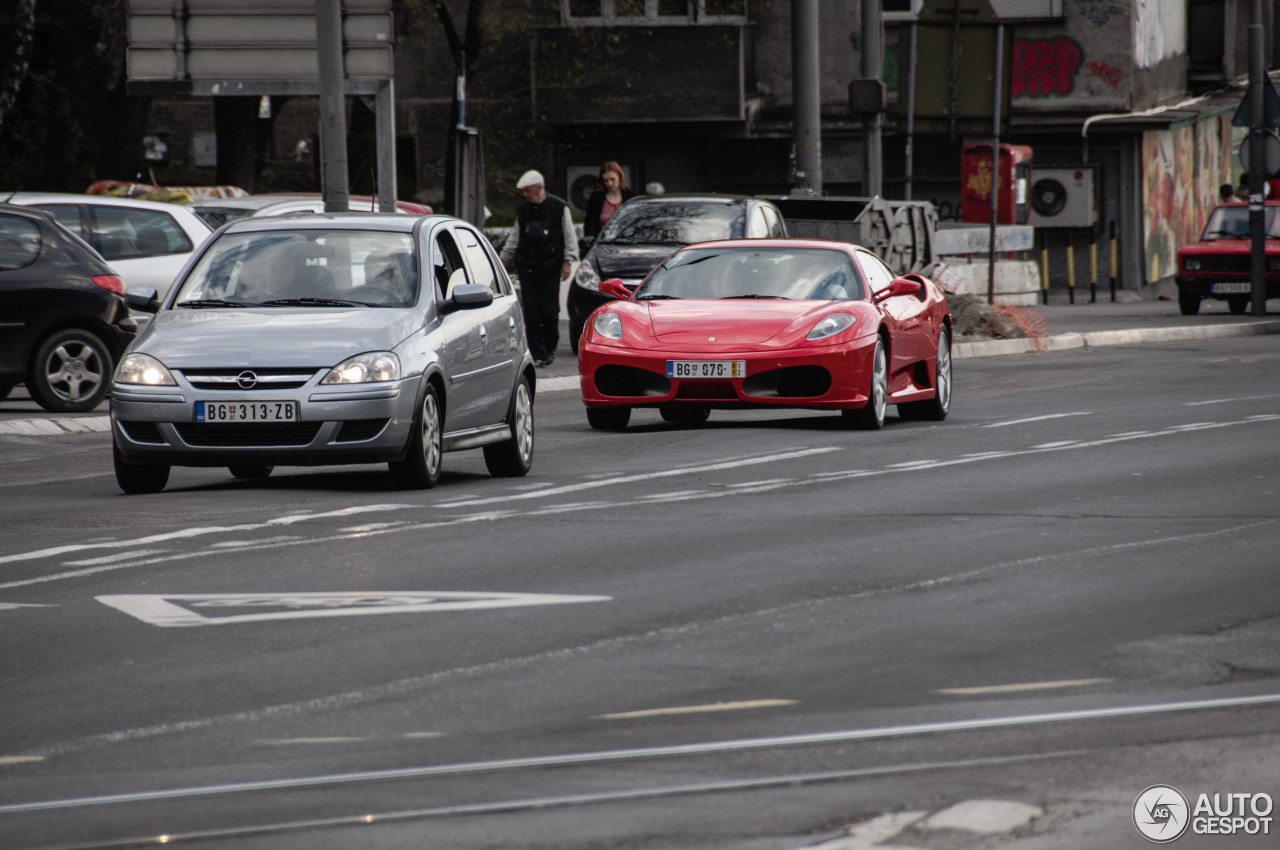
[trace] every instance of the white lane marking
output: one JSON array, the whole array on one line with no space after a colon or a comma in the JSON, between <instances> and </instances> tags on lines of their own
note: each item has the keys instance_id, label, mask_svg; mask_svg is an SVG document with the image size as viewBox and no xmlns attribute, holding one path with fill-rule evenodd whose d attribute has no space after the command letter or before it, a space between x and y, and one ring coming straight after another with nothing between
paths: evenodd
<instances>
[{"instance_id":1,"label":"white lane marking","mask_svg":"<svg viewBox=\"0 0 1280 850\"><path fill-rule=\"evenodd\" d=\"M105 564L111 564L164 553L171 550L159 549L142 549L129 551L88 559L64 561L63 564L67 566L95 566Z\"/></svg>"},{"instance_id":2,"label":"white lane marking","mask_svg":"<svg viewBox=\"0 0 1280 850\"><path fill-rule=\"evenodd\" d=\"M1232 709L1280 704L1280 693L1250 696L1124 706L905 725L697 743L571 753L290 778L45 801L0 805L0 815L14 813L274 789L305 787L436 776L486 773L556 766L592 764L751 751L865 740L880 740L990 729L1007 728L1223 709ZM994 762L1052 758L1058 753L1041 753L1030 756L997 758ZM894 768L871 768L881 773Z\"/></svg>"},{"instance_id":3,"label":"white lane marking","mask_svg":"<svg viewBox=\"0 0 1280 850\"><path fill-rule=\"evenodd\" d=\"M468 498L435 503L436 508L468 507L496 503L509 503L516 500L540 498L602 487L613 487L618 485L690 474L718 471L794 459L844 450L840 447L830 446L807 449L800 449L768 455L730 459L713 463L682 467L646 473L618 476L605 479L587 481L514 495L508 494L484 498Z\"/></svg>"},{"instance_id":4,"label":"white lane marking","mask_svg":"<svg viewBox=\"0 0 1280 850\"><path fill-rule=\"evenodd\" d=\"M6 603L0 602L0 610L9 610L23 608L35 608L58 607L57 605L22 603Z\"/></svg>"},{"instance_id":5,"label":"white lane marking","mask_svg":"<svg viewBox=\"0 0 1280 850\"><path fill-rule=\"evenodd\" d=\"M480 665L441 671L424 676L396 680L363 690L334 694L298 702L280 704L237 713L100 734L36 749L28 754L46 756L81 751L92 747L238 723L254 723L286 716L339 709L419 691L456 679L528 668L544 661L561 659L564 650L557 650L500 660ZM1100 556L1151 546L1235 536L1244 530L1275 523L1269 520L1187 536L1156 539L1035 557L995 564L960 574L895 586L857 592L817 602L805 600L748 612L729 614L707 622L677 625L634 635L603 639L575 648L574 653L612 652L640 643L688 637L698 632L763 619L771 621L791 612L813 609L818 603L846 606L851 602L932 589L984 577L1000 572L1075 558L1092 563Z\"/></svg>"},{"instance_id":6,"label":"white lane marking","mask_svg":"<svg viewBox=\"0 0 1280 850\"><path fill-rule=\"evenodd\" d=\"M883 814L871 820L848 827L846 835L814 845L809 845L803 850L869 850L876 847L884 847L882 842L894 837L927 815L928 811L906 811ZM898 848L898 850L909 850L909 848Z\"/></svg>"},{"instance_id":7,"label":"white lane marking","mask_svg":"<svg viewBox=\"0 0 1280 850\"><path fill-rule=\"evenodd\" d=\"M1062 418L1087 415L1093 415L1092 412L1069 412L1067 413L1050 414L1044 415L1017 419L985 424L979 427L995 428Z\"/></svg>"},{"instance_id":8,"label":"white lane marking","mask_svg":"<svg viewBox=\"0 0 1280 850\"><path fill-rule=\"evenodd\" d=\"M1056 441L1032 446L1033 449L1047 449L1060 448L1073 445L1079 441L1073 440L1066 440L1064 441Z\"/></svg>"},{"instance_id":9,"label":"white lane marking","mask_svg":"<svg viewBox=\"0 0 1280 850\"><path fill-rule=\"evenodd\" d=\"M271 746L318 745L364 742L369 739L362 737L351 737L334 736L330 737L308 737L277 739L261 739L254 742L260 745Z\"/></svg>"},{"instance_id":10,"label":"white lane marking","mask_svg":"<svg viewBox=\"0 0 1280 850\"><path fill-rule=\"evenodd\" d=\"M1035 818L1043 816L1043 810L1039 807L1019 802L1000 800L969 800L954 805L929 817L921 826L927 829L951 829L983 834L991 834L1011 832L1025 825Z\"/></svg>"},{"instance_id":11,"label":"white lane marking","mask_svg":"<svg viewBox=\"0 0 1280 850\"><path fill-rule=\"evenodd\" d=\"M31 763L44 761L44 758L39 756L0 756L0 765L7 765Z\"/></svg>"},{"instance_id":12,"label":"white lane marking","mask_svg":"<svg viewBox=\"0 0 1280 850\"><path fill-rule=\"evenodd\" d=\"M758 708L787 706L799 704L797 700L771 699L760 699L747 701L725 702L700 705L661 708L596 715L592 719L632 719L671 715L693 714L754 709Z\"/></svg>"},{"instance_id":13,"label":"white lane marking","mask_svg":"<svg viewBox=\"0 0 1280 850\"><path fill-rule=\"evenodd\" d=\"M1184 406L1198 406L1231 403L1243 401L1265 400L1280 397L1280 393L1264 395L1244 397L1217 399L1193 402L1184 403Z\"/></svg>"},{"instance_id":14,"label":"white lane marking","mask_svg":"<svg viewBox=\"0 0 1280 850\"><path fill-rule=\"evenodd\" d=\"M1136 432L1077 442L1064 446L965 455L907 469L852 470L823 472L802 480L756 486L751 490L719 488L702 491L683 491L679 497L665 497L667 502L717 498L772 491L791 487L899 473L906 474L986 461L1020 457L1041 453L1079 450L1139 439L1145 439L1188 433L1174 427L1163 431ZM477 522L494 521L518 516L533 517L596 509L625 509L640 503L633 500L585 502L524 511L489 511L425 523L408 523L395 528L362 532L358 535L339 534L270 544L274 546L298 545L346 540L358 536L426 530ZM35 559L62 552L107 546L121 548L147 541L211 533L217 531L249 529L365 510L421 508L413 505L384 505L352 508L328 514L302 515L274 519L261 524L221 528L194 529L130 541L77 545L0 557L0 562ZM219 553L207 546L205 549L3 583L0 590L90 575L94 573L204 557ZM1280 414L1253 415L1243 420L1205 424L1199 431L1280 420ZM480 501L507 501L519 497L500 496ZM573 488L554 488L535 495L552 494L557 490ZM805 453L836 451L834 446ZM731 467L739 462L725 462L716 467ZM1268 521L1240 527L1249 528L1272 522Z\"/></svg>"},{"instance_id":15,"label":"white lane marking","mask_svg":"<svg viewBox=\"0 0 1280 850\"><path fill-rule=\"evenodd\" d=\"M611 601L611 597L549 594L411 591L378 593L360 592L343 593L315 592L265 594L221 594L107 595L95 597L98 601L150 624L163 627L186 627L297 619L488 609L543 605ZM207 615L205 611L252 609L266 609L262 613Z\"/></svg>"},{"instance_id":16,"label":"white lane marking","mask_svg":"<svg viewBox=\"0 0 1280 850\"><path fill-rule=\"evenodd\" d=\"M211 534L254 530L318 519L347 516L362 513L412 509L421 509L421 505L399 504L382 504L351 507L332 511L309 514L305 513L290 514L261 522L230 526L193 527L139 538L64 545L29 552L0 556L0 564L39 559L98 549L117 549L190 538Z\"/></svg>"},{"instance_id":17,"label":"white lane marking","mask_svg":"<svg viewBox=\"0 0 1280 850\"><path fill-rule=\"evenodd\" d=\"M1111 682L1110 678L1094 678L1088 679L1054 681L999 685L956 688L938 689L936 693L955 695L972 695L1010 693L1086 686Z\"/></svg>"}]
</instances>

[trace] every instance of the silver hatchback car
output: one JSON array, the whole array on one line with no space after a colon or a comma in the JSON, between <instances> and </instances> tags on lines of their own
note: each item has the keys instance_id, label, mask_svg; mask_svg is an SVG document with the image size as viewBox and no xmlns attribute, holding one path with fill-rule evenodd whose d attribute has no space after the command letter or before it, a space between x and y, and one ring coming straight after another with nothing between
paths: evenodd
<instances>
[{"instance_id":1,"label":"silver hatchback car","mask_svg":"<svg viewBox=\"0 0 1280 850\"><path fill-rule=\"evenodd\" d=\"M236 478L265 478L275 466L387 462L400 486L426 489L438 482L443 452L482 447L487 468L495 476L524 476L533 464L535 375L515 289L485 236L467 223L447 216L348 214L279 219L252 218L228 224L202 247L161 304L154 291L130 291L130 305L158 313L123 356L112 381L110 404L116 479L126 494L162 491L172 466L226 466Z\"/></svg>"}]
</instances>

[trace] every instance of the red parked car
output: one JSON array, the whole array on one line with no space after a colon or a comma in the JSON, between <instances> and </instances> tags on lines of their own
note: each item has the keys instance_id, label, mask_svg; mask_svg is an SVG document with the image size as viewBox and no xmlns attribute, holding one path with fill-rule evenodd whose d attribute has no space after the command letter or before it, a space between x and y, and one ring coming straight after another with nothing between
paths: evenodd
<instances>
[{"instance_id":1,"label":"red parked car","mask_svg":"<svg viewBox=\"0 0 1280 850\"><path fill-rule=\"evenodd\" d=\"M851 243L812 239L753 239L697 243L678 250L655 268L633 294L617 279L603 282L600 288L618 299L596 309L586 324L578 352L581 389L589 424L596 429L625 429L633 408L656 408L666 421L697 424L706 421L711 409L804 408L841 411L846 426L873 430L883 426L887 404L897 405L900 418L943 420L951 400L951 319L943 293L932 281L914 273L897 278L874 253Z\"/></svg>"},{"instance_id":2,"label":"red parked car","mask_svg":"<svg viewBox=\"0 0 1280 850\"><path fill-rule=\"evenodd\" d=\"M1200 240L1179 250L1176 280L1180 311L1184 315L1197 315L1202 299L1226 300L1230 312L1239 314L1247 311L1251 304L1251 238L1248 203L1236 202L1218 206L1210 214ZM1267 299L1280 296L1280 200L1265 202L1264 221Z\"/></svg>"}]
</instances>

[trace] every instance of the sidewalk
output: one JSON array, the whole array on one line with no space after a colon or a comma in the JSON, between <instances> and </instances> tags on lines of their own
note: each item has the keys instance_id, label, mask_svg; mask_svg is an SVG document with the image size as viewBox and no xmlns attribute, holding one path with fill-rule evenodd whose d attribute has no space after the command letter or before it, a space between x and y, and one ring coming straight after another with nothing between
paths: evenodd
<instances>
[{"instance_id":1,"label":"sidewalk","mask_svg":"<svg viewBox=\"0 0 1280 850\"><path fill-rule=\"evenodd\" d=\"M1067 290L1051 290L1048 304L1026 309L1035 311L1044 321L1047 333L1043 339L1009 339L957 343L953 350L955 360L1040 352L1048 352L1094 347L1195 340L1263 334L1280 334L1280 298L1268 301L1268 316L1232 315L1224 302L1204 301L1198 316L1182 316L1175 301L1122 300L1111 303L1109 290L1099 289L1097 303L1088 304L1089 290L1085 288L1075 291L1075 304L1070 304ZM56 415L47 413L32 401L22 387L15 387L8 399L0 403L0 435L42 436L93 431L109 431L105 404L86 414ZM560 341L553 366L538 369L538 394L579 391L576 357L568 345L567 318L562 315ZM1121 298L1133 298L1132 292L1121 292Z\"/></svg>"}]
</instances>

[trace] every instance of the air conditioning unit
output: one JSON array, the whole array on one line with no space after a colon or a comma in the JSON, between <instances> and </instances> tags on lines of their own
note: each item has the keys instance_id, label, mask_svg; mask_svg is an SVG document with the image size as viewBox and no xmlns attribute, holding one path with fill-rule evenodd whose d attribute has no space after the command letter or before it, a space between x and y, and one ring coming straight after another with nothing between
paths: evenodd
<instances>
[{"instance_id":1,"label":"air conditioning unit","mask_svg":"<svg viewBox=\"0 0 1280 850\"><path fill-rule=\"evenodd\" d=\"M598 186L598 177L600 164L596 163L589 165L569 165L566 169L566 198L572 206L584 211L591 194Z\"/></svg>"},{"instance_id":2,"label":"air conditioning unit","mask_svg":"<svg viewBox=\"0 0 1280 850\"><path fill-rule=\"evenodd\" d=\"M1097 182L1099 168L1095 165L1036 167L1033 163L1031 173L1031 208L1029 224L1035 227L1050 228L1082 228L1095 226L1099 220Z\"/></svg>"}]
</instances>

